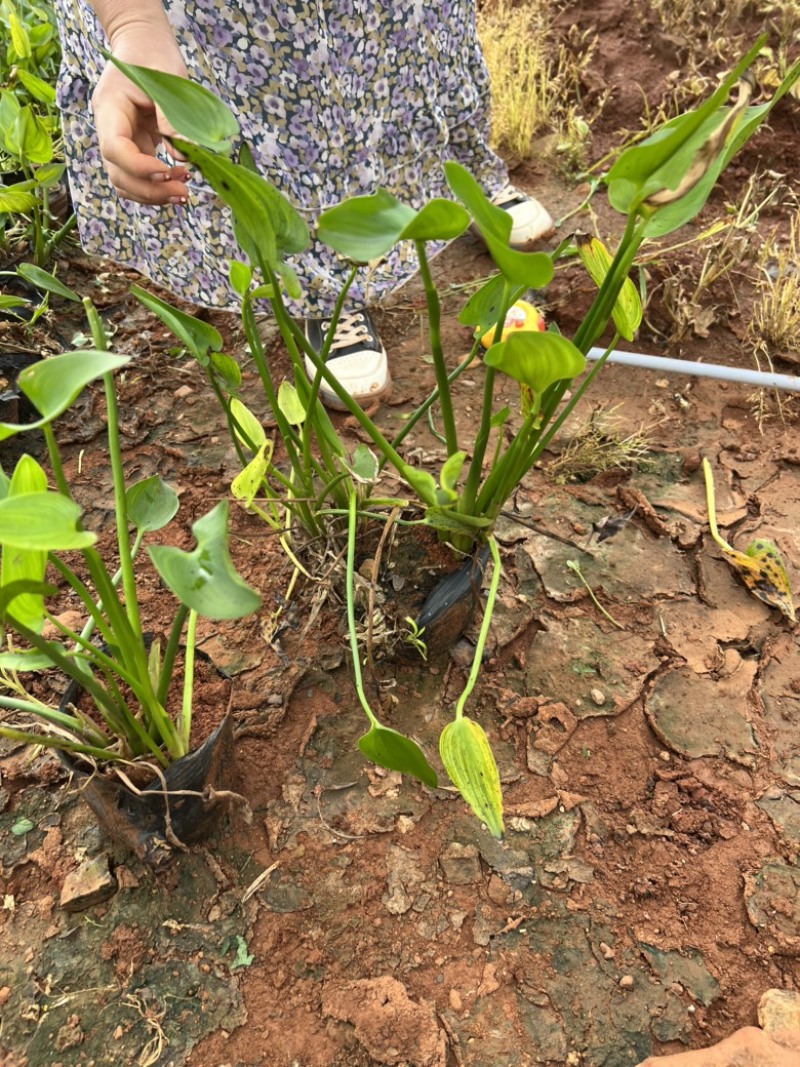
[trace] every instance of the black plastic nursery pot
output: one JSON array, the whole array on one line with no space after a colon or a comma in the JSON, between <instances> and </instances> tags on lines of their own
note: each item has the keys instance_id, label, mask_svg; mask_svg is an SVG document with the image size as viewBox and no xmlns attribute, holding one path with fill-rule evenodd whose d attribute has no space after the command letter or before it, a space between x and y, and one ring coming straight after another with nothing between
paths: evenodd
<instances>
[{"instance_id":1,"label":"black plastic nursery pot","mask_svg":"<svg viewBox=\"0 0 800 1067\"><path fill-rule=\"evenodd\" d=\"M456 569L439 580L425 600L415 620L417 629L423 632L423 638L430 654L436 654L448 650L460 639L470 622L479 600L481 587L489 552L488 546L483 546L472 556L465 559Z\"/></svg>"},{"instance_id":2,"label":"black plastic nursery pot","mask_svg":"<svg viewBox=\"0 0 800 1067\"><path fill-rule=\"evenodd\" d=\"M21 371L39 361L40 355L31 352L0 351L0 421L15 423L33 421L38 417L36 411L18 387L18 377Z\"/></svg>"},{"instance_id":3,"label":"black plastic nursery pot","mask_svg":"<svg viewBox=\"0 0 800 1067\"><path fill-rule=\"evenodd\" d=\"M131 789L110 771L106 773L88 769L81 760L62 753L62 761L78 780L81 794L109 838L128 849L153 868L164 867L174 855L175 849L202 840L215 830L229 806L228 790L234 773L234 752L232 719L227 715L202 745L163 770L160 777L154 773L147 784ZM130 779L134 776L132 768L126 765L123 770Z\"/></svg>"}]
</instances>

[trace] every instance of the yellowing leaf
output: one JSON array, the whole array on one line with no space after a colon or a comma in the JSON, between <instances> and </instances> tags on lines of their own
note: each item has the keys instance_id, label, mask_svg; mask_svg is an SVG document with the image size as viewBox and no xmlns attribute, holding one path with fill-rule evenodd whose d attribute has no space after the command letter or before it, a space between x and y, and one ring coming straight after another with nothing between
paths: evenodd
<instances>
[{"instance_id":1,"label":"yellowing leaf","mask_svg":"<svg viewBox=\"0 0 800 1067\"><path fill-rule=\"evenodd\" d=\"M496 763L486 734L480 725L465 716L448 724L442 732L439 744L441 758L449 776L472 810L496 838L501 839L504 833L502 791Z\"/></svg>"},{"instance_id":2,"label":"yellowing leaf","mask_svg":"<svg viewBox=\"0 0 800 1067\"><path fill-rule=\"evenodd\" d=\"M633 283L630 278L626 278L618 295L612 314L613 320L617 330L622 337L629 341L633 340L642 318L642 308L640 298ZM600 288L608 273L612 262L612 257L602 242L597 238L577 233L576 238L579 258L594 282Z\"/></svg>"}]
</instances>

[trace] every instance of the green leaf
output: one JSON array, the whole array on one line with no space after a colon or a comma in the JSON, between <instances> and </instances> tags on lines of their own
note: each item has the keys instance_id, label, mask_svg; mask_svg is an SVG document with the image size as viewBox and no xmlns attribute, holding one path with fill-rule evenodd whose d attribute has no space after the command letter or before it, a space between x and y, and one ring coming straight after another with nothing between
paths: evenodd
<instances>
[{"instance_id":1,"label":"green leaf","mask_svg":"<svg viewBox=\"0 0 800 1067\"><path fill-rule=\"evenodd\" d=\"M488 528L492 523L491 519L483 517L472 516L439 506L431 506L426 509L424 523L435 529L460 534L465 534L475 537L476 531Z\"/></svg>"},{"instance_id":2,"label":"green leaf","mask_svg":"<svg viewBox=\"0 0 800 1067\"><path fill-rule=\"evenodd\" d=\"M25 651L4 652L0 653L0 669L18 672L40 671L53 667L53 658L45 653L34 650L23 650ZM47 647L62 655L67 655L67 649L62 644L55 642L48 642Z\"/></svg>"},{"instance_id":3,"label":"green leaf","mask_svg":"<svg viewBox=\"0 0 800 1067\"><path fill-rule=\"evenodd\" d=\"M559 334L550 331L542 332L520 331L488 349L484 357L484 363L501 371L540 395L554 382L571 379L584 370L586 359L572 342Z\"/></svg>"},{"instance_id":4,"label":"green leaf","mask_svg":"<svg viewBox=\"0 0 800 1067\"><path fill-rule=\"evenodd\" d=\"M11 311L17 308L23 307L31 302L28 299L21 297L0 294L0 309Z\"/></svg>"},{"instance_id":5,"label":"green leaf","mask_svg":"<svg viewBox=\"0 0 800 1067\"><path fill-rule=\"evenodd\" d=\"M81 509L74 501L56 492L43 491L27 493L19 496L8 495L0 503L0 545L32 550L53 551L87 548L96 542L96 534L78 529Z\"/></svg>"},{"instance_id":6,"label":"green leaf","mask_svg":"<svg viewBox=\"0 0 800 1067\"><path fill-rule=\"evenodd\" d=\"M207 366L209 359L209 351L218 352L222 347L222 336L212 325L178 309L136 285L132 285L130 291L138 300L154 313L185 346L203 367Z\"/></svg>"},{"instance_id":7,"label":"green leaf","mask_svg":"<svg viewBox=\"0 0 800 1067\"><path fill-rule=\"evenodd\" d=\"M554 272L552 260L549 254L542 252L522 252L511 249L506 243L489 234L485 234L484 239L491 257L503 275L511 284L529 288L543 288L552 280Z\"/></svg>"},{"instance_id":8,"label":"green leaf","mask_svg":"<svg viewBox=\"0 0 800 1067\"><path fill-rule=\"evenodd\" d=\"M379 472L379 462L376 456L366 444L360 443L355 448L352 455L352 460L348 467L355 480L362 484L371 484L377 479Z\"/></svg>"},{"instance_id":9,"label":"green leaf","mask_svg":"<svg viewBox=\"0 0 800 1067\"><path fill-rule=\"evenodd\" d=\"M35 195L30 191L31 183L26 181L7 186L0 186L0 215L14 213L25 213L34 209L37 201Z\"/></svg>"},{"instance_id":10,"label":"green leaf","mask_svg":"<svg viewBox=\"0 0 800 1067\"><path fill-rule=\"evenodd\" d=\"M242 383L242 376L240 366L233 357L220 352L212 352L210 359L212 371L229 392L234 392L240 388Z\"/></svg>"},{"instance_id":11,"label":"green leaf","mask_svg":"<svg viewBox=\"0 0 800 1067\"><path fill-rule=\"evenodd\" d=\"M398 241L403 231L416 217L415 211L381 187L374 195L353 197L321 213L317 221L317 236L324 243L340 254L356 262L366 263L384 256Z\"/></svg>"},{"instance_id":12,"label":"green leaf","mask_svg":"<svg viewBox=\"0 0 800 1067\"><path fill-rule=\"evenodd\" d=\"M413 741L404 735L390 728L380 725L372 725L370 729L358 739L358 747L366 758L387 769L410 775L431 788L437 788L438 781L436 773L427 760L421 748Z\"/></svg>"},{"instance_id":13,"label":"green leaf","mask_svg":"<svg viewBox=\"0 0 800 1067\"><path fill-rule=\"evenodd\" d=\"M466 168L452 161L444 163L445 176L449 186L456 197L467 209L484 238L492 237L507 246L512 227L512 220L509 213L491 202L475 179Z\"/></svg>"},{"instance_id":14,"label":"green leaf","mask_svg":"<svg viewBox=\"0 0 800 1067\"><path fill-rule=\"evenodd\" d=\"M11 827L11 833L15 836L23 836L35 828L35 825L29 818L23 817L16 820Z\"/></svg>"},{"instance_id":15,"label":"green leaf","mask_svg":"<svg viewBox=\"0 0 800 1067\"><path fill-rule=\"evenodd\" d=\"M253 963L255 956L248 952L248 947L244 938L236 934L236 956L229 968L231 972L241 968L248 967Z\"/></svg>"},{"instance_id":16,"label":"green leaf","mask_svg":"<svg viewBox=\"0 0 800 1067\"><path fill-rule=\"evenodd\" d=\"M147 532L151 532L161 529L174 517L178 510L179 502L176 491L156 475L133 484L126 490L126 502L129 521L138 529Z\"/></svg>"},{"instance_id":17,"label":"green leaf","mask_svg":"<svg viewBox=\"0 0 800 1067\"><path fill-rule=\"evenodd\" d=\"M29 104L20 109L13 124L5 130L5 145L9 152L22 162L32 164L48 163L53 157L53 145L51 137L41 119L33 111Z\"/></svg>"},{"instance_id":18,"label":"green leaf","mask_svg":"<svg viewBox=\"0 0 800 1067\"><path fill-rule=\"evenodd\" d=\"M467 455L463 450L455 453L448 458L443 465L440 472L440 489L437 493L437 502L442 505L455 502L458 498L457 483Z\"/></svg>"},{"instance_id":19,"label":"green leaf","mask_svg":"<svg viewBox=\"0 0 800 1067\"><path fill-rule=\"evenodd\" d=\"M0 587L8 587L12 582L19 581L43 582L47 563L46 551L4 544L0 549ZM47 477L42 467L28 454L21 457L15 468L4 499L9 499L47 490ZM36 632L40 631L44 621L44 596L40 593L24 593L13 599L13 611L7 610L10 617Z\"/></svg>"},{"instance_id":20,"label":"green leaf","mask_svg":"<svg viewBox=\"0 0 800 1067\"><path fill-rule=\"evenodd\" d=\"M230 401L230 413L234 421L237 438L245 448L255 450L262 446L266 440L266 435L263 427L258 419L239 399L234 397Z\"/></svg>"},{"instance_id":21,"label":"green leaf","mask_svg":"<svg viewBox=\"0 0 800 1067\"><path fill-rule=\"evenodd\" d=\"M69 407L88 383L127 364L131 357L101 351L83 350L52 357L26 368L20 372L17 380L19 387L42 415L40 420L22 425L0 423L0 441L20 432L39 428L49 423Z\"/></svg>"},{"instance_id":22,"label":"green leaf","mask_svg":"<svg viewBox=\"0 0 800 1067\"><path fill-rule=\"evenodd\" d=\"M252 283L253 271L251 266L240 261L232 260L229 265L229 278L231 285L234 290L240 297L244 297L247 293Z\"/></svg>"},{"instance_id":23,"label":"green leaf","mask_svg":"<svg viewBox=\"0 0 800 1067\"><path fill-rule=\"evenodd\" d=\"M108 53L104 53L120 70L160 108L166 119L178 134L197 144L225 154L231 150L233 141L240 134L240 127L234 115L219 98L203 86L184 78L164 72L125 63Z\"/></svg>"},{"instance_id":24,"label":"green leaf","mask_svg":"<svg viewBox=\"0 0 800 1067\"><path fill-rule=\"evenodd\" d=\"M432 241L447 241L455 239L467 229L471 221L469 213L458 204L443 198L434 198L424 205L411 221L406 226L400 235L399 240Z\"/></svg>"},{"instance_id":25,"label":"green leaf","mask_svg":"<svg viewBox=\"0 0 800 1067\"><path fill-rule=\"evenodd\" d=\"M402 472L402 476L416 494L421 501L430 504L437 500L437 486L434 478L429 472L409 467L405 467Z\"/></svg>"},{"instance_id":26,"label":"green leaf","mask_svg":"<svg viewBox=\"0 0 800 1067\"><path fill-rule=\"evenodd\" d=\"M278 407L290 425L301 426L305 421L307 412L298 394L296 387L285 379L280 385L278 392Z\"/></svg>"},{"instance_id":27,"label":"green leaf","mask_svg":"<svg viewBox=\"0 0 800 1067\"><path fill-rule=\"evenodd\" d=\"M440 756L450 778L477 817L486 824L493 836L501 840L504 832L502 791L496 763L486 734L480 725L467 717L463 717L448 724L441 733L439 742Z\"/></svg>"},{"instance_id":28,"label":"green leaf","mask_svg":"<svg viewBox=\"0 0 800 1067\"><path fill-rule=\"evenodd\" d=\"M58 280L53 274L31 263L21 263L17 269L17 273L24 279L38 289L52 293L74 302L80 302L81 298L71 289Z\"/></svg>"},{"instance_id":29,"label":"green leaf","mask_svg":"<svg viewBox=\"0 0 800 1067\"><path fill-rule=\"evenodd\" d=\"M681 153L681 149L691 140L703 124L715 115L726 101L735 83L758 55L767 35L763 35L723 81L709 99L698 108L671 121L642 142L629 148L621 154L605 177L608 187L609 201L616 210L626 214L636 209L648 195L664 187L674 189L678 187L686 171L693 161L694 151Z\"/></svg>"},{"instance_id":30,"label":"green leaf","mask_svg":"<svg viewBox=\"0 0 800 1067\"><path fill-rule=\"evenodd\" d=\"M234 219L237 239L253 265L265 265L276 272L282 267L281 257L303 252L309 243L308 227L302 217L284 196L264 178L245 167L210 153L196 145L174 138L172 143L190 164L198 168L223 202L230 208Z\"/></svg>"},{"instance_id":31,"label":"green leaf","mask_svg":"<svg viewBox=\"0 0 800 1067\"><path fill-rule=\"evenodd\" d=\"M628 341L632 341L641 322L643 312L638 292L630 278L626 278L622 285L613 310L612 315L617 331ZM600 239L583 234L575 234L579 258L596 285L600 288L608 273L612 263L612 257Z\"/></svg>"},{"instance_id":32,"label":"green leaf","mask_svg":"<svg viewBox=\"0 0 800 1067\"><path fill-rule=\"evenodd\" d=\"M271 441L265 439L258 449L254 457L232 482L231 489L233 496L244 503L245 507L249 508L258 492L262 489L264 480L270 467L273 446Z\"/></svg>"},{"instance_id":33,"label":"green leaf","mask_svg":"<svg viewBox=\"0 0 800 1067\"><path fill-rule=\"evenodd\" d=\"M228 552L227 501L223 500L207 514L193 524L192 529L198 545L191 553L172 546L153 546L147 550L161 578L181 602L204 617L217 620L240 618L257 610L261 603L261 597L241 579L234 567Z\"/></svg>"},{"instance_id":34,"label":"green leaf","mask_svg":"<svg viewBox=\"0 0 800 1067\"><path fill-rule=\"evenodd\" d=\"M38 101L47 105L54 105L56 102L56 96L55 89L48 82L26 70L18 67L17 74L17 78L31 96Z\"/></svg>"},{"instance_id":35,"label":"green leaf","mask_svg":"<svg viewBox=\"0 0 800 1067\"><path fill-rule=\"evenodd\" d=\"M64 175L66 168L65 163L49 163L38 167L34 172L34 178L36 186L40 188L50 188L58 182Z\"/></svg>"},{"instance_id":36,"label":"green leaf","mask_svg":"<svg viewBox=\"0 0 800 1067\"><path fill-rule=\"evenodd\" d=\"M479 327L476 331L482 335L493 325L497 323L500 317L506 281L502 274L497 274L491 278L472 295L458 316L458 321L463 325Z\"/></svg>"}]
</instances>

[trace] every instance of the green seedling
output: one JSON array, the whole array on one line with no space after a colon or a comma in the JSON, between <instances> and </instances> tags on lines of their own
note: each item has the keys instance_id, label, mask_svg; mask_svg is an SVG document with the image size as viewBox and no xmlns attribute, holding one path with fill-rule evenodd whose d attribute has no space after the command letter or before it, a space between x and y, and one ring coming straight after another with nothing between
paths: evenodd
<instances>
[{"instance_id":1,"label":"green seedling","mask_svg":"<svg viewBox=\"0 0 800 1067\"><path fill-rule=\"evenodd\" d=\"M423 660L427 662L428 656L428 649L424 637L425 627L419 627L415 619L408 615L404 620L408 630L404 634L404 640L420 655Z\"/></svg>"},{"instance_id":2,"label":"green seedling","mask_svg":"<svg viewBox=\"0 0 800 1067\"><path fill-rule=\"evenodd\" d=\"M566 565L579 579L586 589L592 601L604 617L618 629L623 630L626 628L616 620L600 603L594 592L582 572L578 560L567 560Z\"/></svg>"},{"instance_id":3,"label":"green seedling","mask_svg":"<svg viewBox=\"0 0 800 1067\"><path fill-rule=\"evenodd\" d=\"M0 654L0 670L6 672L5 694L0 691L0 709L22 713L39 724L42 732L14 723L0 723L0 737L57 748L96 761L127 761L143 756L164 767L188 753L191 728L195 629L198 616L214 619L239 618L257 609L261 598L236 574L227 549L227 503L221 502L192 525L197 547L189 552L167 545L152 545L146 550L162 581L179 602L163 649L157 639L150 647L141 626L135 562L146 536L163 528L178 511L177 493L157 476L126 486L121 454L114 372L129 363L128 357L107 352L107 339L95 307L84 300L96 348L54 357L25 369L18 378L19 387L41 414L34 426L44 431L56 489L49 489L47 475L35 459L23 454L9 477L0 469L0 622L22 642ZM53 421L69 407L89 382L103 380L107 409L108 444L113 483L119 569L112 574L96 549L96 535L85 527L69 485L53 429ZM40 670L55 666L88 695L92 708L90 714L72 705L54 709L20 691L17 672ZM86 621L81 631L67 624L47 606L60 589L45 579L50 571L82 606ZM182 705L174 721L165 711L181 639L185 640ZM0 424L0 441L32 427L5 423ZM43 636L45 622L56 631L56 639ZM83 566L76 570L76 552Z\"/></svg>"},{"instance_id":4,"label":"green seedling","mask_svg":"<svg viewBox=\"0 0 800 1067\"><path fill-rule=\"evenodd\" d=\"M797 619L789 578L779 551L773 543L766 539L754 539L742 553L734 548L720 535L716 519L714 478L709 461L704 457L703 466L710 531L712 538L720 548L726 560L743 581L753 595L772 607L776 607L793 624Z\"/></svg>"},{"instance_id":5,"label":"green seedling","mask_svg":"<svg viewBox=\"0 0 800 1067\"><path fill-rule=\"evenodd\" d=\"M350 516L349 536L354 538L353 517L381 516L380 497L371 495L384 468L391 467L417 500L425 521L462 554L492 541L492 528L501 511L591 385L620 337L633 338L641 318L641 302L628 276L643 242L675 231L701 211L720 172L800 76L800 62L791 67L770 101L751 107L749 83L742 80L765 42L762 36L705 102L622 152L603 178L611 206L625 217L625 228L613 251L595 239L578 242L578 254L598 289L588 312L571 339L553 330L502 335L507 312L528 288L544 288L573 242L565 240L554 253L523 253L509 248L510 217L490 201L470 173L454 161L444 164L451 199L435 199L414 209L386 190L348 200L321 213L314 236L349 262L352 268L338 296L321 353L313 352L285 302L303 296L290 259L308 249L311 234L299 212L267 181L255 172L246 144L235 161L225 154L233 129L199 87L152 71L117 64L166 111L178 134L172 142L230 210L243 259L230 264L230 283L241 299L244 328L265 397L285 454L285 465L279 470L260 449L258 432L242 432L247 418L235 402L238 383L218 370L222 340L216 332L139 290L136 294L159 314L204 368L221 403L244 469L257 459L259 486L249 501L263 500L266 521L274 522L281 507L311 538L337 536L343 515ZM386 434L342 388L326 363L336 326L358 270L387 254L399 242L411 242L416 250L427 309L428 338L436 386L392 437ZM471 295L458 318L477 334L469 354L458 363L443 350L441 301L430 270L430 252L472 225L481 233L498 273ZM456 783L493 832L501 833L502 815L479 728L462 725L463 707L444 746ZM478 360L481 336L494 329L494 341L484 355L481 411L465 433L454 417L453 383ZM273 378L257 329L256 314L264 300L269 302L292 364L291 405ZM376 463L365 478L317 397L323 381L352 416ZM373 718L357 676L359 698L372 723L361 750L388 764L416 762L418 777L430 776L419 755ZM404 439L436 406L444 449L440 470L432 473L404 456ZM497 402L498 385L516 381L521 399L515 412ZM605 335L607 354L587 371L585 354ZM306 357L316 370L310 383L303 367Z\"/></svg>"}]
</instances>

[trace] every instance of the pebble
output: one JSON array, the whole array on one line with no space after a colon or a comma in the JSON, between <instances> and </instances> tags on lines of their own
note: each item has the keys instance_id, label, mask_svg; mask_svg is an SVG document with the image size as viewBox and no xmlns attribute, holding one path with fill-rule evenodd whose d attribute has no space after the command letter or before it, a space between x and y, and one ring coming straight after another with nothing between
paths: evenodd
<instances>
[{"instance_id":1,"label":"pebble","mask_svg":"<svg viewBox=\"0 0 800 1067\"><path fill-rule=\"evenodd\" d=\"M590 691L590 696L593 702L596 706L601 707L606 703L606 695L598 688L592 688Z\"/></svg>"},{"instance_id":2,"label":"pebble","mask_svg":"<svg viewBox=\"0 0 800 1067\"><path fill-rule=\"evenodd\" d=\"M60 906L69 912L78 912L105 901L115 894L118 888L116 879L109 867L109 856L104 853L83 863L65 878L60 897Z\"/></svg>"},{"instance_id":3,"label":"pebble","mask_svg":"<svg viewBox=\"0 0 800 1067\"><path fill-rule=\"evenodd\" d=\"M183 385L174 390L173 395L175 399L183 399L193 394L195 389L188 385Z\"/></svg>"},{"instance_id":4,"label":"pebble","mask_svg":"<svg viewBox=\"0 0 800 1067\"><path fill-rule=\"evenodd\" d=\"M457 1012L461 1012L463 1009L463 1002L461 997L457 990L451 989L449 993L449 1002L452 1009Z\"/></svg>"},{"instance_id":5,"label":"pebble","mask_svg":"<svg viewBox=\"0 0 800 1067\"><path fill-rule=\"evenodd\" d=\"M795 1032L800 1033L800 993L788 990L776 989L769 989L762 996L758 1005L758 1017L759 1025L768 1033L777 1033L783 1031Z\"/></svg>"},{"instance_id":6,"label":"pebble","mask_svg":"<svg viewBox=\"0 0 800 1067\"><path fill-rule=\"evenodd\" d=\"M613 949L605 942L599 942L599 949L603 957L608 960L613 959L615 954Z\"/></svg>"},{"instance_id":7,"label":"pebble","mask_svg":"<svg viewBox=\"0 0 800 1067\"><path fill-rule=\"evenodd\" d=\"M671 760L671 754L666 750L661 750L658 754L658 759L665 763L669 763Z\"/></svg>"},{"instance_id":8,"label":"pebble","mask_svg":"<svg viewBox=\"0 0 800 1067\"><path fill-rule=\"evenodd\" d=\"M634 988L634 980L633 976L629 975L624 975L619 981L619 987L626 990Z\"/></svg>"}]
</instances>

